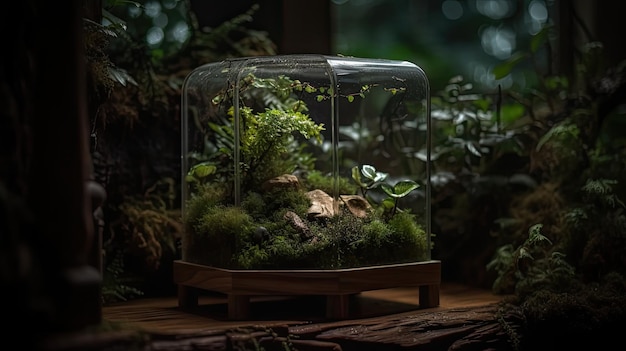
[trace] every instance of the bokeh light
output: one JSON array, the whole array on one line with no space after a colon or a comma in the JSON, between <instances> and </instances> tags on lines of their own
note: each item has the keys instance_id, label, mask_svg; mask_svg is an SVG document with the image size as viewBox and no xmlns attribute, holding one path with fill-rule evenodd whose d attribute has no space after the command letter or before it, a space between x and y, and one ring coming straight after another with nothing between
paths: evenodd
<instances>
[{"instance_id":1,"label":"bokeh light","mask_svg":"<svg viewBox=\"0 0 626 351\"><path fill-rule=\"evenodd\" d=\"M185 1L177 0L150 0L143 2L127 2L123 4L119 4L111 11L128 24L128 31L129 35L139 38L143 37L146 44L150 49L159 51L158 56L175 54L189 39L191 35L190 31L188 13Z\"/></svg>"},{"instance_id":2,"label":"bokeh light","mask_svg":"<svg viewBox=\"0 0 626 351\"><path fill-rule=\"evenodd\" d=\"M152 47L160 45L163 40L165 36L163 31L162 28L158 27L151 27L148 31L146 35L146 42Z\"/></svg>"},{"instance_id":3,"label":"bokeh light","mask_svg":"<svg viewBox=\"0 0 626 351\"><path fill-rule=\"evenodd\" d=\"M482 14L492 19L502 19L510 16L514 12L515 8L515 3L510 0L478 0L475 2L477 11Z\"/></svg>"},{"instance_id":4,"label":"bokeh light","mask_svg":"<svg viewBox=\"0 0 626 351\"><path fill-rule=\"evenodd\" d=\"M462 75L476 83L476 87L490 89L498 86L507 87L513 85L522 87L526 84L532 84L525 77L512 75L496 81L492 73L493 68L511 58L515 53L529 49L532 36L540 31L549 20L548 0L332 0L335 28L333 39L333 49L338 54L366 57L380 57L412 61L428 71L433 89L440 89L446 85L451 76Z\"/></svg>"},{"instance_id":5,"label":"bokeh light","mask_svg":"<svg viewBox=\"0 0 626 351\"><path fill-rule=\"evenodd\" d=\"M542 29L544 25L548 20L548 10L545 5L544 1L535 0L530 2L527 14L528 14L526 23L528 28L528 33L532 35L538 33Z\"/></svg>"},{"instance_id":6,"label":"bokeh light","mask_svg":"<svg viewBox=\"0 0 626 351\"><path fill-rule=\"evenodd\" d=\"M505 60L509 58L516 47L516 36L514 31L505 27L486 26L480 29L479 33L482 49L488 54L501 60Z\"/></svg>"},{"instance_id":7,"label":"bokeh light","mask_svg":"<svg viewBox=\"0 0 626 351\"><path fill-rule=\"evenodd\" d=\"M446 0L442 3L441 8L442 12L445 17L450 20L456 20L462 17L464 12L462 4L456 0Z\"/></svg>"}]
</instances>

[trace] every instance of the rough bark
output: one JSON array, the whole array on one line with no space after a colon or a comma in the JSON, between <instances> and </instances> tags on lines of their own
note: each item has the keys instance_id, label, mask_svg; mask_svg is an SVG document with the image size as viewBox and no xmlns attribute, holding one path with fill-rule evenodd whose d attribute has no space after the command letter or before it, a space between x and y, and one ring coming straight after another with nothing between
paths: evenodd
<instances>
[{"instance_id":1,"label":"rough bark","mask_svg":"<svg viewBox=\"0 0 626 351\"><path fill-rule=\"evenodd\" d=\"M91 350L111 349L113 343L126 349L172 351L195 350L250 350L283 351L287 350L310 351L353 351L426 350L430 351L449 350L460 351L487 350L513 350L516 344L514 340L520 320L510 312L506 316L501 314L497 303L483 306L433 311L428 310L404 313L361 320L349 320L325 323L301 325L255 326L221 329L197 330L184 333L116 333L117 340L109 334L100 335L101 347L97 348L98 335L87 339ZM58 343L46 343L46 351L65 351L77 346L75 342Z\"/></svg>"}]
</instances>

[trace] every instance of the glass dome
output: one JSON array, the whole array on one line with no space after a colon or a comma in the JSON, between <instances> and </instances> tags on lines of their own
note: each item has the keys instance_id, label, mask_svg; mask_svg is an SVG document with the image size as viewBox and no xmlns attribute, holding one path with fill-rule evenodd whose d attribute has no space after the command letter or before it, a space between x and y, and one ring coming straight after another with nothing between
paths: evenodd
<instances>
[{"instance_id":1,"label":"glass dome","mask_svg":"<svg viewBox=\"0 0 626 351\"><path fill-rule=\"evenodd\" d=\"M200 265L238 270L307 269L338 269L429 261L431 256L430 205L430 111L428 78L420 67L405 61L312 55L286 55L280 56L237 58L204 65L193 70L185 79L182 95L182 207L185 232L182 242L182 261Z\"/></svg>"}]
</instances>

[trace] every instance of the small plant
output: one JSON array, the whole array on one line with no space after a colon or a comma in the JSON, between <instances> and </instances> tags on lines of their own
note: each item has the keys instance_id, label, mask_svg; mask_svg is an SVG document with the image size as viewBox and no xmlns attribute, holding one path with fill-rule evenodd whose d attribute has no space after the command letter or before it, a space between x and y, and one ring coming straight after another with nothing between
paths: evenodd
<instances>
[{"instance_id":1,"label":"small plant","mask_svg":"<svg viewBox=\"0 0 626 351\"><path fill-rule=\"evenodd\" d=\"M514 290L520 296L524 296L541 288L555 288L567 286L569 281L574 281L574 268L566 261L563 253L551 249L552 243L542 232L543 224L535 224L528 231L528 238L519 246L515 249L512 244L501 246L492 260L486 267L498 271L498 277L494 282L493 289L497 292L504 292L512 289L505 284L514 284Z\"/></svg>"},{"instance_id":2,"label":"small plant","mask_svg":"<svg viewBox=\"0 0 626 351\"><path fill-rule=\"evenodd\" d=\"M360 190L362 196L366 197L368 191L377 187L388 177L387 173L380 172L376 170L374 166L368 165L364 165L362 167L356 166L352 167L352 177L355 183L359 186Z\"/></svg>"},{"instance_id":3,"label":"small plant","mask_svg":"<svg viewBox=\"0 0 626 351\"><path fill-rule=\"evenodd\" d=\"M419 184L414 181L410 180L403 180L398 182L392 186L388 184L381 184L381 189L390 197L382 201L386 208L391 208L391 216L394 216L398 210L398 203L400 199L406 196L415 189L419 188Z\"/></svg>"},{"instance_id":4,"label":"small plant","mask_svg":"<svg viewBox=\"0 0 626 351\"><path fill-rule=\"evenodd\" d=\"M121 252L114 252L113 257L109 257L109 263L104 267L101 296L103 304L107 304L132 299L144 295L144 292L135 286L139 284L139 279L132 277L125 271L123 253Z\"/></svg>"},{"instance_id":5,"label":"small plant","mask_svg":"<svg viewBox=\"0 0 626 351\"><path fill-rule=\"evenodd\" d=\"M239 145L235 145L235 116L233 107L227 108L228 119L222 120L223 124L208 123L208 127L214 134L214 139L210 140L212 152L206 155L191 155L195 158L206 159L190 167L186 179L191 184L215 180L231 183L236 174L242 174L242 193L257 188L265 181L278 175L292 173L297 170L306 171L312 169L313 158L304 150L306 144L300 142L296 137L296 133L308 140L314 139L321 143L321 134L325 125L314 123L306 113L307 109L305 102L293 98L292 93L303 89L302 85L284 76L273 79L262 79L250 75L244 80L250 83L239 92L244 96L262 95L262 100L270 107L256 113L251 107L244 106L240 109L237 123L244 126L239 133ZM227 91L211 99L214 104L219 105L226 102L231 93ZM236 170L233 167L236 157L240 160L240 169ZM241 156L235 154L239 150Z\"/></svg>"},{"instance_id":6,"label":"small plant","mask_svg":"<svg viewBox=\"0 0 626 351\"><path fill-rule=\"evenodd\" d=\"M364 165L361 167L355 165L352 169L352 177L354 181L359 187L362 195L367 198L367 191L378 188L382 189L384 193L389 196L381 202L385 212L389 212L390 216L394 216L398 210L398 204L399 200L407 195L414 190L419 188L419 184L417 182L410 180L404 180L397 182L394 186L383 182L388 178L388 173L380 172L376 170L376 168L370 165ZM372 203L371 199L367 200Z\"/></svg>"}]
</instances>

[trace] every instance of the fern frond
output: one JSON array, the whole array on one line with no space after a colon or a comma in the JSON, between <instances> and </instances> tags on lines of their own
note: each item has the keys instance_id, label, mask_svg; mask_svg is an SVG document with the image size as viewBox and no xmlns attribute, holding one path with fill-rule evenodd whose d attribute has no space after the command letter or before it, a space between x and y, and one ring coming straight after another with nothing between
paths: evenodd
<instances>
[{"instance_id":1,"label":"fern frond","mask_svg":"<svg viewBox=\"0 0 626 351\"><path fill-rule=\"evenodd\" d=\"M617 184L617 180L603 179L589 179L583 187L582 190L587 194L605 194L612 193L613 189L613 185Z\"/></svg>"},{"instance_id":2,"label":"fern frond","mask_svg":"<svg viewBox=\"0 0 626 351\"><path fill-rule=\"evenodd\" d=\"M517 260L519 261L523 259L527 258L531 260L534 260L534 258L530 252L524 247L520 247L518 254L519 253Z\"/></svg>"},{"instance_id":3,"label":"fern frond","mask_svg":"<svg viewBox=\"0 0 626 351\"><path fill-rule=\"evenodd\" d=\"M545 236L541 233L541 229L543 228L543 224L536 224L530 228L529 231L529 236L525 243L525 245L531 246L534 247L543 242L548 242L546 243L552 244L552 242Z\"/></svg>"}]
</instances>

